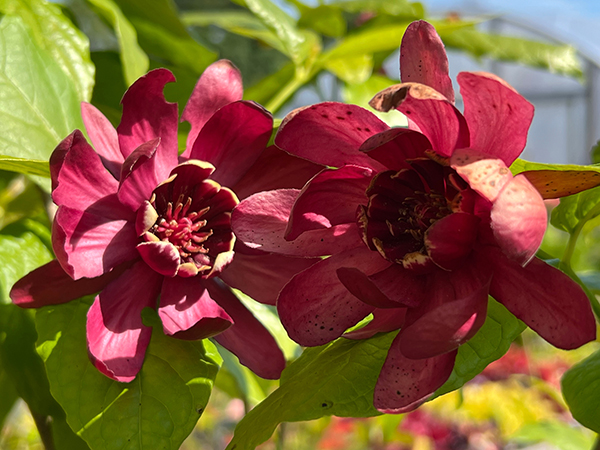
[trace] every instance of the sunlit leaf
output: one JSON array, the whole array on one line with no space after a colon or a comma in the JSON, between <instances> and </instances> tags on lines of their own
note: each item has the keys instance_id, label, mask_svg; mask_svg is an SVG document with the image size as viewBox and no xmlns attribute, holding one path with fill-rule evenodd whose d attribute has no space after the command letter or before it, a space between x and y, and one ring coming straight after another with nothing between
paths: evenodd
<instances>
[{"instance_id":1,"label":"sunlit leaf","mask_svg":"<svg viewBox=\"0 0 600 450\"><path fill-rule=\"evenodd\" d=\"M148 57L141 48L138 43L137 34L134 28L124 15L116 3L111 0L87 0L113 27L118 40L121 52L120 56L124 74L125 81L129 86L138 78L142 76L148 71L149 65L149 61Z\"/></svg>"},{"instance_id":2,"label":"sunlit leaf","mask_svg":"<svg viewBox=\"0 0 600 450\"><path fill-rule=\"evenodd\" d=\"M91 61L89 50L89 40L62 12L58 6L43 0L1 0L0 5L0 13L11 15L18 15L30 29L37 45L48 52L73 82L81 101L90 101L94 82L94 66Z\"/></svg>"},{"instance_id":3,"label":"sunlit leaf","mask_svg":"<svg viewBox=\"0 0 600 450\"><path fill-rule=\"evenodd\" d=\"M48 161L34 160L1 155L0 156L0 170L4 170L21 173L41 176L44 177L50 177L49 166Z\"/></svg>"},{"instance_id":4,"label":"sunlit leaf","mask_svg":"<svg viewBox=\"0 0 600 450\"><path fill-rule=\"evenodd\" d=\"M253 100L261 104L267 104L270 99L286 84L294 77L295 69L293 64L289 63L273 74L266 77L258 83L245 90L244 95L244 99Z\"/></svg>"},{"instance_id":5,"label":"sunlit leaf","mask_svg":"<svg viewBox=\"0 0 600 450\"><path fill-rule=\"evenodd\" d=\"M76 128L83 129L77 92L73 83L50 54L38 46L21 19L13 16L4 16L0 24L0 90L2 94L0 101L0 154L22 158L38 160L47 160L55 146L65 137ZM49 191L50 187L49 180L44 180L39 183Z\"/></svg>"},{"instance_id":6,"label":"sunlit leaf","mask_svg":"<svg viewBox=\"0 0 600 450\"><path fill-rule=\"evenodd\" d=\"M36 325L39 333L38 350L45 363L52 394L66 411L68 423L88 444L94 450L110 450L127 448L177 450L194 427L206 406L221 359L210 341L184 341L165 336L160 327L154 330L142 370L132 383L119 383L104 376L90 363L87 354L85 331L86 316L90 303L84 300L40 309L36 316Z\"/></svg>"},{"instance_id":7,"label":"sunlit leaf","mask_svg":"<svg viewBox=\"0 0 600 450\"><path fill-rule=\"evenodd\" d=\"M325 65L326 69L330 71L345 82L351 84L359 84L365 82L371 75L373 68L373 57L369 54L360 54L350 57L331 60L328 60Z\"/></svg>"},{"instance_id":8,"label":"sunlit leaf","mask_svg":"<svg viewBox=\"0 0 600 450\"><path fill-rule=\"evenodd\" d=\"M572 233L578 228L582 227L586 222L600 215L600 186L571 196L562 198L559 205L552 210L551 217L551 224L557 228Z\"/></svg>"},{"instance_id":9,"label":"sunlit leaf","mask_svg":"<svg viewBox=\"0 0 600 450\"><path fill-rule=\"evenodd\" d=\"M387 14L400 18L411 19L413 20L423 18L424 14L424 9L421 3L415 2L410 2L406 0L335 0L327 4L338 6L345 11L353 13L358 13L371 12Z\"/></svg>"},{"instance_id":10,"label":"sunlit leaf","mask_svg":"<svg viewBox=\"0 0 600 450\"><path fill-rule=\"evenodd\" d=\"M327 4L322 4L313 8L309 7L298 1L294 2L302 14L298 22L298 26L305 28L309 28L323 35L337 38L343 36L346 32L347 25L342 13L342 9L338 6Z\"/></svg>"},{"instance_id":11,"label":"sunlit leaf","mask_svg":"<svg viewBox=\"0 0 600 450\"><path fill-rule=\"evenodd\" d=\"M513 440L523 444L534 444L540 442L545 442L549 443L554 447L560 450L586 450L591 449L594 441L590 433L585 433L583 429L574 428L570 423L555 421L540 421L542 422L529 423L520 428L517 432L509 436L510 440Z\"/></svg>"},{"instance_id":12,"label":"sunlit leaf","mask_svg":"<svg viewBox=\"0 0 600 450\"><path fill-rule=\"evenodd\" d=\"M599 433L600 433L600 352L597 352L575 365L565 373L561 381L562 392L565 400L574 418L585 426Z\"/></svg>"}]
</instances>

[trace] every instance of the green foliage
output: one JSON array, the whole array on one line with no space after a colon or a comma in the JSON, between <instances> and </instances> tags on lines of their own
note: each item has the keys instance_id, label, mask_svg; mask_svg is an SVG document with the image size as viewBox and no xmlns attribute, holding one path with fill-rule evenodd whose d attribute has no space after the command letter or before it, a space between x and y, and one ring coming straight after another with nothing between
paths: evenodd
<instances>
[{"instance_id":1,"label":"green foliage","mask_svg":"<svg viewBox=\"0 0 600 450\"><path fill-rule=\"evenodd\" d=\"M49 166L47 161L36 160L20 158L2 155L0 155L0 170L2 170L46 177L50 177Z\"/></svg>"},{"instance_id":2,"label":"green foliage","mask_svg":"<svg viewBox=\"0 0 600 450\"><path fill-rule=\"evenodd\" d=\"M600 352L596 352L574 366L566 372L561 381L562 392L565 400L574 418L585 426L599 433L600 433Z\"/></svg>"},{"instance_id":3,"label":"green foliage","mask_svg":"<svg viewBox=\"0 0 600 450\"><path fill-rule=\"evenodd\" d=\"M552 211L551 218L551 224L560 229L572 234L577 230L582 228L584 224L600 214L600 186L568 197L562 198L560 204Z\"/></svg>"},{"instance_id":4,"label":"green foliage","mask_svg":"<svg viewBox=\"0 0 600 450\"><path fill-rule=\"evenodd\" d=\"M547 442L552 444L552 446L560 450L587 450L593 447L593 438L583 433L581 429L578 429L567 423L556 421L543 421L541 422L527 424L519 429L516 433L510 436L511 439L524 444L531 444L541 442Z\"/></svg>"},{"instance_id":5,"label":"green foliage","mask_svg":"<svg viewBox=\"0 0 600 450\"><path fill-rule=\"evenodd\" d=\"M600 166L594 165L589 165L585 166L569 164L553 164L532 162L517 158L510 167L512 174L515 175L525 171L544 170L569 171L585 171L600 172Z\"/></svg>"},{"instance_id":6,"label":"green foliage","mask_svg":"<svg viewBox=\"0 0 600 450\"><path fill-rule=\"evenodd\" d=\"M90 448L106 450L127 448L148 449L177 449L192 430L207 404L221 359L210 341L182 341L165 336L160 327L154 329L143 367L136 379L128 384L115 382L99 373L87 358L85 330L86 316L90 302L84 300L40 309L35 317L39 335L37 348L45 363L52 393L67 413L67 420L72 429L87 442Z\"/></svg>"}]
</instances>

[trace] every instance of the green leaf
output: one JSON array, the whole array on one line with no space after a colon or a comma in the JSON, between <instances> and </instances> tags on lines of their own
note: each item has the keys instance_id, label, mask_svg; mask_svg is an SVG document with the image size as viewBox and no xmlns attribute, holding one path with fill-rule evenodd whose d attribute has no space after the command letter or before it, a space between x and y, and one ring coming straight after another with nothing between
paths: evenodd
<instances>
[{"instance_id":1,"label":"green leaf","mask_svg":"<svg viewBox=\"0 0 600 450\"><path fill-rule=\"evenodd\" d=\"M21 18L5 15L0 23L0 88L2 95L0 102L0 154L34 160L47 160L58 143L76 128L83 129L77 92L74 85L52 56L37 45ZM50 190L50 180L38 181L46 190Z\"/></svg>"},{"instance_id":2,"label":"green leaf","mask_svg":"<svg viewBox=\"0 0 600 450\"><path fill-rule=\"evenodd\" d=\"M73 430L88 443L91 449L109 450L126 448L176 450L192 430L207 404L221 359L210 341L184 341L165 336L160 327L154 329L151 342L147 350L144 364L137 378L131 383L119 383L102 375L88 360L86 344L86 315L91 302L84 300L40 309L35 317L39 335L37 349L45 363L52 393L67 413L67 421Z\"/></svg>"},{"instance_id":3,"label":"green leaf","mask_svg":"<svg viewBox=\"0 0 600 450\"><path fill-rule=\"evenodd\" d=\"M466 343L459 347L454 368L447 382L437 390L432 399L457 389L483 371L487 365L503 356L508 350L514 339L522 333L526 326L514 316L502 305L490 297L488 304L488 310L485 323L475 336Z\"/></svg>"},{"instance_id":4,"label":"green leaf","mask_svg":"<svg viewBox=\"0 0 600 450\"><path fill-rule=\"evenodd\" d=\"M411 20L419 19L424 17L424 10L421 3L404 0L335 0L327 4L337 6L347 12L354 13L372 12L391 15L396 17Z\"/></svg>"},{"instance_id":5,"label":"green leaf","mask_svg":"<svg viewBox=\"0 0 600 450\"><path fill-rule=\"evenodd\" d=\"M317 32L326 36L337 38L341 37L346 34L347 25L343 15L342 10L339 6L327 5L321 4L314 8L310 8L298 1L294 2L301 12L301 16L298 22L298 27L310 28Z\"/></svg>"},{"instance_id":6,"label":"green leaf","mask_svg":"<svg viewBox=\"0 0 600 450\"><path fill-rule=\"evenodd\" d=\"M558 206L553 209L551 215L551 224L555 227L571 234L577 229L581 229L586 222L596 217L600 214L600 186L577 194L562 198Z\"/></svg>"},{"instance_id":7,"label":"green leaf","mask_svg":"<svg viewBox=\"0 0 600 450\"><path fill-rule=\"evenodd\" d=\"M339 339L325 346L306 349L300 357L285 369L282 375L280 387L247 414L237 425L234 436L227 449L243 450L252 449L269 438L279 423L295 421L312 420L328 415L334 415L344 417L367 417L380 414L372 405L372 398L375 384L391 342L397 333L380 334L380 335L364 340Z\"/></svg>"},{"instance_id":8,"label":"green leaf","mask_svg":"<svg viewBox=\"0 0 600 450\"><path fill-rule=\"evenodd\" d=\"M600 434L600 350L575 365L565 373L561 381L562 394L574 418L582 424Z\"/></svg>"},{"instance_id":9,"label":"green leaf","mask_svg":"<svg viewBox=\"0 0 600 450\"><path fill-rule=\"evenodd\" d=\"M40 176L45 177L50 177L49 166L48 161L35 160L8 156L4 155L0 155L0 170L4 170L8 171Z\"/></svg>"},{"instance_id":10,"label":"green leaf","mask_svg":"<svg viewBox=\"0 0 600 450\"><path fill-rule=\"evenodd\" d=\"M113 27L119 43L121 60L126 84L130 85L149 70L149 61L148 57L138 44L137 34L133 25L129 22L115 2L111 0L87 0Z\"/></svg>"},{"instance_id":11,"label":"green leaf","mask_svg":"<svg viewBox=\"0 0 600 450\"><path fill-rule=\"evenodd\" d=\"M516 175L522 172L528 171L543 170L570 171L583 171L600 172L600 165L583 165L561 164L555 164L532 162L517 158L510 167L512 174Z\"/></svg>"},{"instance_id":12,"label":"green leaf","mask_svg":"<svg viewBox=\"0 0 600 450\"><path fill-rule=\"evenodd\" d=\"M78 94L79 101L89 101L91 97L94 83L94 66L91 61L89 50L89 40L62 12L59 6L43 0L0 0L0 12L7 15L18 15L30 29L37 45L48 52L72 81Z\"/></svg>"},{"instance_id":13,"label":"green leaf","mask_svg":"<svg viewBox=\"0 0 600 450\"><path fill-rule=\"evenodd\" d=\"M507 438L523 444L534 444L540 442L546 442L552 444L552 447L561 450L587 450L593 447L594 440L591 434L584 433L585 429L580 429L573 427L570 423L555 421L543 421L534 423L527 423L514 433Z\"/></svg>"},{"instance_id":14,"label":"green leaf","mask_svg":"<svg viewBox=\"0 0 600 450\"><path fill-rule=\"evenodd\" d=\"M497 60L515 62L530 66L544 69L548 71L583 79L583 72L575 48L569 45L555 45L514 37L484 33L471 28L466 28L449 32L439 31L440 35L445 44L449 47L467 51L477 58L484 57L489 57Z\"/></svg>"},{"instance_id":15,"label":"green leaf","mask_svg":"<svg viewBox=\"0 0 600 450\"><path fill-rule=\"evenodd\" d=\"M371 76L373 69L373 57L369 54L359 54L351 57L328 60L325 65L325 68L334 74L343 81L350 84L357 84L364 83Z\"/></svg>"},{"instance_id":16,"label":"green leaf","mask_svg":"<svg viewBox=\"0 0 600 450\"><path fill-rule=\"evenodd\" d=\"M600 140L598 140L594 146L593 145L591 151L592 163L596 164L600 163Z\"/></svg>"},{"instance_id":17,"label":"green leaf","mask_svg":"<svg viewBox=\"0 0 600 450\"><path fill-rule=\"evenodd\" d=\"M215 386L221 389L233 397L242 399L244 403L253 406L264 400L266 394L260 384L259 377L246 367L240 364L238 358L233 354L222 347L218 347L220 355L223 359L223 367L219 372L215 382Z\"/></svg>"},{"instance_id":18,"label":"green leaf","mask_svg":"<svg viewBox=\"0 0 600 450\"><path fill-rule=\"evenodd\" d=\"M6 418L19 398L19 395L14 384L4 368L0 364L0 398L2 398L2 402L0 402L0 430L2 430Z\"/></svg>"},{"instance_id":19,"label":"green leaf","mask_svg":"<svg viewBox=\"0 0 600 450\"><path fill-rule=\"evenodd\" d=\"M244 99L253 100L264 105L268 103L270 99L274 97L281 88L291 81L295 73L295 69L293 64L289 63L273 74L266 77L256 84L245 90L244 95Z\"/></svg>"}]
</instances>

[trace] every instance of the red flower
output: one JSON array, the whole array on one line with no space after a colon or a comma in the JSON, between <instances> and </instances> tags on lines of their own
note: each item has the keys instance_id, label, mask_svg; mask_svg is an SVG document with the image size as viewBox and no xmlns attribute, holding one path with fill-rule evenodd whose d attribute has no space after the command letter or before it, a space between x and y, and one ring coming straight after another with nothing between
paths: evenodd
<instances>
[{"instance_id":1,"label":"red flower","mask_svg":"<svg viewBox=\"0 0 600 450\"><path fill-rule=\"evenodd\" d=\"M458 77L465 106L464 116L456 109L444 46L432 26L422 21L410 24L401 46L402 83L377 94L371 104L384 111L395 107L409 118L409 128L390 128L361 107L336 103L324 103L291 112L282 124L274 142L287 152L333 168L322 170L299 191L291 189L258 193L241 202L233 212L233 229L247 246L293 256L330 256L293 277L280 293L277 304L280 317L291 338L304 346L316 346L337 338L371 312L375 316L367 326L346 336L365 339L378 332L401 329L389 351L376 386L374 405L383 412L404 412L416 408L447 380L452 370L458 346L470 339L484 323L489 293L554 346L570 350L595 338L595 321L583 290L568 277L534 256L545 232L547 217L542 197L522 174L514 177L507 168L523 150L534 107L503 81L490 74L461 73Z\"/></svg>"},{"instance_id":2,"label":"red flower","mask_svg":"<svg viewBox=\"0 0 600 450\"><path fill-rule=\"evenodd\" d=\"M141 312L144 307L157 308L166 334L182 339L200 339L212 336L222 345L238 355L240 361L264 378L278 378L286 362L273 337L237 299L228 286L239 288L259 301L273 304L286 279L311 265L314 261L252 251L236 243L231 227L231 209L239 202L230 185L242 198L263 189L300 186L319 169L314 164L301 161L273 148L264 149L272 132L272 116L258 104L242 100L241 74L230 62L218 61L203 73L181 117L192 124L184 153L178 157L177 104L166 102L162 94L165 84L175 79L167 69L156 69L133 83L123 98L123 117L116 130L92 104L82 104L83 119L96 152L77 129L54 150L50 162L53 186L52 197L58 208L53 226L53 248L58 259L34 271L16 283L11 292L14 303L27 308L61 303L100 291L87 315L87 338L90 357L99 371L118 381L132 381L140 369L152 330L142 323Z\"/></svg>"}]
</instances>

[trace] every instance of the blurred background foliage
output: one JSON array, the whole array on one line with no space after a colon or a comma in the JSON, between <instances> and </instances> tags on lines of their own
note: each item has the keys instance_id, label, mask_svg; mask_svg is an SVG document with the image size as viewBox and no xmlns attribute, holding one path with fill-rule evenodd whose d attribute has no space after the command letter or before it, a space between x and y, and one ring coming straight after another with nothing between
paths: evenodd
<instances>
[{"instance_id":1,"label":"blurred background foliage","mask_svg":"<svg viewBox=\"0 0 600 450\"><path fill-rule=\"evenodd\" d=\"M367 107L368 100L378 91L399 81L399 74L387 69L390 58L396 58L401 37L410 21L425 18L434 24L447 47L477 60L504 61L558 74L582 82L585 71L574 47L482 31L481 18L464 18L455 14L431 18L423 4L404 0L335 0L308 5L298 0L63 0L52 4L44 0L0 0L0 143L0 297L0 449L86 449L88 445L68 428L63 410L50 393L48 378L35 348L37 336L32 313L9 304L8 291L17 278L51 259L50 218L53 214L49 191L47 158L58 142L75 128L82 128L78 102L91 100L116 126L121 114L120 100L128 85L154 67L168 67L179 81L166 87L166 98L183 108L200 74L212 61L227 57L241 69L246 89L245 98L259 102L281 119L290 109L319 101L345 101ZM508 352L459 390L442 396L412 414L358 419L327 416L314 421L282 424L262 449L475 449L522 448L544 442L547 447L568 450L592 448L595 434L574 422L560 394L559 379L566 370L599 348L596 342L572 353L557 351L527 331L515 340ZM540 255L546 259L560 258L567 268L579 276L592 295L600 295L599 211L600 193L597 189L571 199L555 212ZM278 387L278 382L261 380L220 347L223 365L217 376L213 396L198 425L180 448L224 448L231 438L237 421ZM244 300L276 336L289 361L298 357L302 350L287 338L272 308ZM399 113L380 116L392 125L403 125L404 119ZM188 128L182 123L179 142L184 143Z\"/></svg>"}]
</instances>

